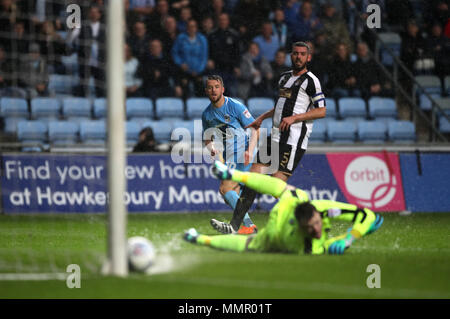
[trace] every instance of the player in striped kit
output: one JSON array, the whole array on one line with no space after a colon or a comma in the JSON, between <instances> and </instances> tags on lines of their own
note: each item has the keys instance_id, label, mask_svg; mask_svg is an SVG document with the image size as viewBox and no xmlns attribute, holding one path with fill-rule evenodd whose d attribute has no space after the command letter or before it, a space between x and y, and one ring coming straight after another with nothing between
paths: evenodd
<instances>
[{"instance_id":1,"label":"player in striped kit","mask_svg":"<svg viewBox=\"0 0 450 319\"><path fill-rule=\"evenodd\" d=\"M259 150L257 156L257 162L252 165L250 172L267 173L286 182L297 166L306 150L313 125L313 120L325 117L326 113L325 97L322 91L320 82L314 74L307 70L307 62L311 61L310 47L304 42L295 42L292 47L291 59L293 69L282 74L278 82L279 94L275 107L261 115L252 123L246 127L259 128L263 120L272 117L273 123L270 146L270 162L264 161ZM257 194L254 190L244 186L235 209L230 224L212 219L211 224L216 230L222 233L236 233L240 226L245 213L249 210ZM277 167L276 172L267 172L267 166Z\"/></svg>"}]
</instances>

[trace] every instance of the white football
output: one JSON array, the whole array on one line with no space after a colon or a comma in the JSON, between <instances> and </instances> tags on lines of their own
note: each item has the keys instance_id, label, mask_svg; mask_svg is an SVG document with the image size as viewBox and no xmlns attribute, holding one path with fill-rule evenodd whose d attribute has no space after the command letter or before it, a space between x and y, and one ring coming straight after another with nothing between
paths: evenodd
<instances>
[{"instance_id":1,"label":"white football","mask_svg":"<svg viewBox=\"0 0 450 319\"><path fill-rule=\"evenodd\" d=\"M140 236L136 236L128 239L128 252L127 250L128 257L129 267L131 271L135 271L142 272L146 271L148 268L152 266L155 260L155 250L153 245L147 238Z\"/></svg>"}]
</instances>

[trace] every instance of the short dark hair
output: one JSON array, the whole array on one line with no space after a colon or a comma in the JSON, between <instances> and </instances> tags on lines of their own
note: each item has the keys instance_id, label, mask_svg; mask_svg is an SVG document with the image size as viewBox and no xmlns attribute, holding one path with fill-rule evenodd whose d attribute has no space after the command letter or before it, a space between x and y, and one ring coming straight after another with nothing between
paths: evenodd
<instances>
[{"instance_id":1,"label":"short dark hair","mask_svg":"<svg viewBox=\"0 0 450 319\"><path fill-rule=\"evenodd\" d=\"M311 49L309 45L305 42L303 41L299 41L292 44L292 50L295 47L306 47L307 49L308 54L312 53L311 52Z\"/></svg>"},{"instance_id":2,"label":"short dark hair","mask_svg":"<svg viewBox=\"0 0 450 319\"><path fill-rule=\"evenodd\" d=\"M316 208L309 202L305 202L298 205L295 210L295 216L299 223L299 224L303 224L309 220L313 217L314 211L316 211Z\"/></svg>"},{"instance_id":3,"label":"short dark hair","mask_svg":"<svg viewBox=\"0 0 450 319\"><path fill-rule=\"evenodd\" d=\"M205 84L206 86L207 81L211 80L215 80L220 82L222 86L224 86L224 82L222 77L219 75L208 75L206 79Z\"/></svg>"}]
</instances>

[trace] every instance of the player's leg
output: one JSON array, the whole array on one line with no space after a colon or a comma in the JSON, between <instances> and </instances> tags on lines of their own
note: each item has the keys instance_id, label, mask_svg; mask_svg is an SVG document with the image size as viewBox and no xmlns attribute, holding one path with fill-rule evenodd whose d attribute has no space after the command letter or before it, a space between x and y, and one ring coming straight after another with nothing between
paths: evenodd
<instances>
[{"instance_id":1,"label":"player's leg","mask_svg":"<svg viewBox=\"0 0 450 319\"><path fill-rule=\"evenodd\" d=\"M197 244L207 246L218 249L231 251L242 252L246 251L249 244L252 240L254 236L236 235L219 235L211 236L199 234L195 229L191 228L185 233L183 237L186 241Z\"/></svg>"},{"instance_id":2,"label":"player's leg","mask_svg":"<svg viewBox=\"0 0 450 319\"><path fill-rule=\"evenodd\" d=\"M239 184L233 181L229 180L225 180L221 182L219 189L219 190L225 201L233 210L235 209L239 199L240 192L240 188ZM243 218L243 223L245 227L251 227L255 226L247 212Z\"/></svg>"}]
</instances>

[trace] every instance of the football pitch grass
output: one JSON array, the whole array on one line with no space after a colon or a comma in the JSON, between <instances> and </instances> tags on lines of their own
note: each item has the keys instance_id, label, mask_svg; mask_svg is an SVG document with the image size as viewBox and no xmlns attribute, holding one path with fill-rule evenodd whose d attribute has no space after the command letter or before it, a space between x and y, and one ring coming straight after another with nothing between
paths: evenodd
<instances>
[{"instance_id":1,"label":"football pitch grass","mask_svg":"<svg viewBox=\"0 0 450 319\"><path fill-rule=\"evenodd\" d=\"M0 215L0 298L141 298L164 299L251 299L255 298L290 299L317 298L450 298L450 213L416 213L407 216L391 213L383 214L385 221L380 230L358 241L342 256L309 256L299 255L225 252L191 244L182 240L183 231L194 226L200 233L216 234L209 224L209 219L229 220L232 213L152 214L129 214L127 229L129 236L144 236L150 239L157 249L157 262L149 274L130 274L126 279L100 275L101 263L106 256L106 216L102 214L82 215L50 215L16 216ZM81 287L69 289L66 284L66 267L70 264L78 264L81 269ZM367 281L373 270L368 273L367 268L373 264L380 265L380 288L367 288ZM264 225L268 217L268 213L253 213L252 218L260 228ZM334 223L332 234L336 235L346 230L349 224ZM44 280L44 274L62 274L60 280ZM36 280L27 280L26 274L36 274ZM13 272L17 278L10 277Z\"/></svg>"}]
</instances>

